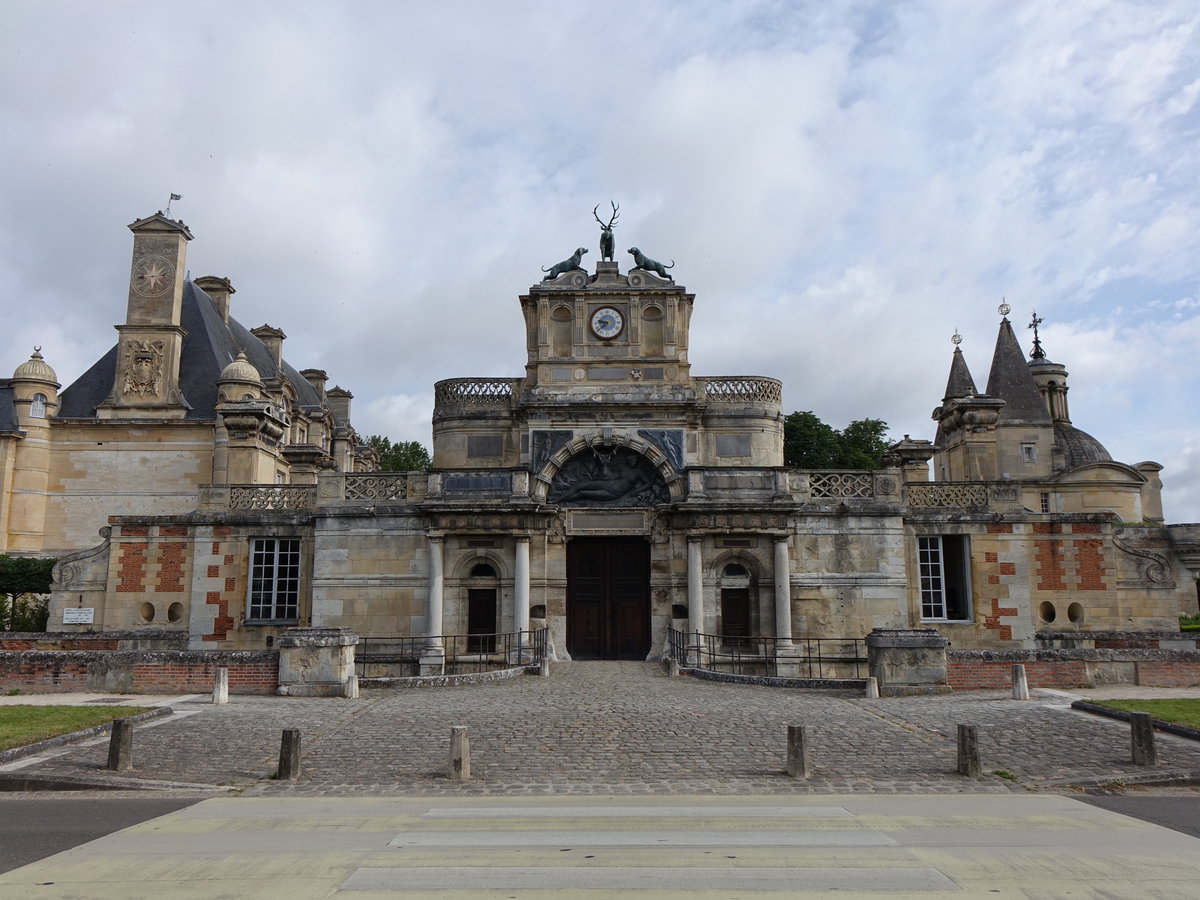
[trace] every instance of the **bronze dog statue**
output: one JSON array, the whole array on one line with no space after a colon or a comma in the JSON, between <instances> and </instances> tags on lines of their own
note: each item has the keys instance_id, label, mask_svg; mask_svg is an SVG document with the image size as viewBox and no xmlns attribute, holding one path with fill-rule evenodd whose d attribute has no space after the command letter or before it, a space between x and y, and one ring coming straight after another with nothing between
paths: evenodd
<instances>
[{"instance_id":1,"label":"bronze dog statue","mask_svg":"<svg viewBox=\"0 0 1200 900\"><path fill-rule=\"evenodd\" d=\"M670 265L666 266L660 262L646 256L637 247L633 247L626 251L633 255L635 263L635 268L640 268L647 271L652 272L672 282L673 279L666 270L674 266L675 262L673 259Z\"/></svg>"},{"instance_id":2,"label":"bronze dog statue","mask_svg":"<svg viewBox=\"0 0 1200 900\"><path fill-rule=\"evenodd\" d=\"M587 272L580 264L583 255L587 253L586 248L580 247L569 258L558 263L548 269L541 267L541 271L550 273L544 277L543 281L550 281L567 272L576 271Z\"/></svg>"}]
</instances>

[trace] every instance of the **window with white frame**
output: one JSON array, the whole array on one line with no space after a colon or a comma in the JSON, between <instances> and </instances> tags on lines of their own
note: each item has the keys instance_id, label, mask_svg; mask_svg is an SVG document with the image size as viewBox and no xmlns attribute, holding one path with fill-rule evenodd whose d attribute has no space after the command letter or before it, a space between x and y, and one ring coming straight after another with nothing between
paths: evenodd
<instances>
[{"instance_id":1,"label":"window with white frame","mask_svg":"<svg viewBox=\"0 0 1200 900\"><path fill-rule=\"evenodd\" d=\"M299 539L254 539L252 543L249 593L247 605L247 621L294 622L298 620L301 564Z\"/></svg>"},{"instance_id":2,"label":"window with white frame","mask_svg":"<svg viewBox=\"0 0 1200 900\"><path fill-rule=\"evenodd\" d=\"M918 557L921 603L921 619L925 621L961 621L970 619L970 603L967 536L962 535L933 535L918 537Z\"/></svg>"},{"instance_id":3,"label":"window with white frame","mask_svg":"<svg viewBox=\"0 0 1200 900\"><path fill-rule=\"evenodd\" d=\"M34 418L43 418L46 416L47 398L45 394L37 393L32 396L30 407L30 416Z\"/></svg>"}]
</instances>

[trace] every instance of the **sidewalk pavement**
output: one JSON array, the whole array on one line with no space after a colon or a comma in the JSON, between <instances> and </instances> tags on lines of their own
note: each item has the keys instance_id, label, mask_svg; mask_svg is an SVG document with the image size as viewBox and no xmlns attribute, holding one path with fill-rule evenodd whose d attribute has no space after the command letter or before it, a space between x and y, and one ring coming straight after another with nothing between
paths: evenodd
<instances>
[{"instance_id":1,"label":"sidewalk pavement","mask_svg":"<svg viewBox=\"0 0 1200 900\"><path fill-rule=\"evenodd\" d=\"M1194 898L1200 878L1200 840L1060 796L1023 793L999 796L643 797L429 798L224 798L207 800L0 875L0 894L7 898L114 898L163 896L175 898L379 898L403 894L440 897L607 897L637 890L642 897L803 898L836 890L857 897L922 898L940 894L961 898Z\"/></svg>"}]
</instances>

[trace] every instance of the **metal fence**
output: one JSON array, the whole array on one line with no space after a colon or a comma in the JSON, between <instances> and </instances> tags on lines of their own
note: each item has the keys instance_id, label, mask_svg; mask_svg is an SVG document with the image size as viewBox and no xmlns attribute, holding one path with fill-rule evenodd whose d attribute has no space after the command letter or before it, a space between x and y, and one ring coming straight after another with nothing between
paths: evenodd
<instances>
[{"instance_id":1,"label":"metal fence","mask_svg":"<svg viewBox=\"0 0 1200 900\"><path fill-rule=\"evenodd\" d=\"M444 666L441 674L450 675L471 674L505 669L539 666L546 655L547 628L537 630L495 634L444 635L440 638L444 649ZM428 636L367 636L359 638L355 657L356 671L359 678L403 678L421 676L421 659L429 644Z\"/></svg>"},{"instance_id":2,"label":"metal fence","mask_svg":"<svg viewBox=\"0 0 1200 900\"><path fill-rule=\"evenodd\" d=\"M863 679L868 672L865 638L792 638L788 647L781 638L770 636L732 636L679 631L670 627L668 636L671 657L684 667L744 676L765 676L813 679Z\"/></svg>"}]
</instances>

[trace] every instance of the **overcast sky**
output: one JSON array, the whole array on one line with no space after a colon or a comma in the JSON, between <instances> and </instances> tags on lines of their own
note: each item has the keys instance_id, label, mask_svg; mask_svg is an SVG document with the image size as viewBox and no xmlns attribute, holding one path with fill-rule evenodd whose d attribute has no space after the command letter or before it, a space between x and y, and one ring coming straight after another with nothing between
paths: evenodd
<instances>
[{"instance_id":1,"label":"overcast sky","mask_svg":"<svg viewBox=\"0 0 1200 900\"><path fill-rule=\"evenodd\" d=\"M1197 182L1200 15L1194 2L927 0L923 2L288 2L183 3L5 0L0 5L0 278L5 296L0 365L12 370L38 345L66 386L111 346L124 311L132 236L124 226L182 196L171 208L195 233L187 255L192 275L227 275L236 287L232 314L250 328L267 322L286 330L285 356L298 368L319 367L353 394L357 430L429 443L433 382L452 376L521 376L525 359L518 295L579 244L597 254L593 205L618 201L617 246L676 261L675 279L696 294L690 355L695 375L765 375L783 379L785 410L812 410L836 428L862 416L886 419L892 435L932 438L956 329L979 388L985 387L1003 296L1027 351L1034 307L1049 357L1068 366L1072 420L1125 462L1162 462L1167 521L1200 521L1200 439L1195 392L1200 382L1200 187Z\"/></svg>"}]
</instances>

